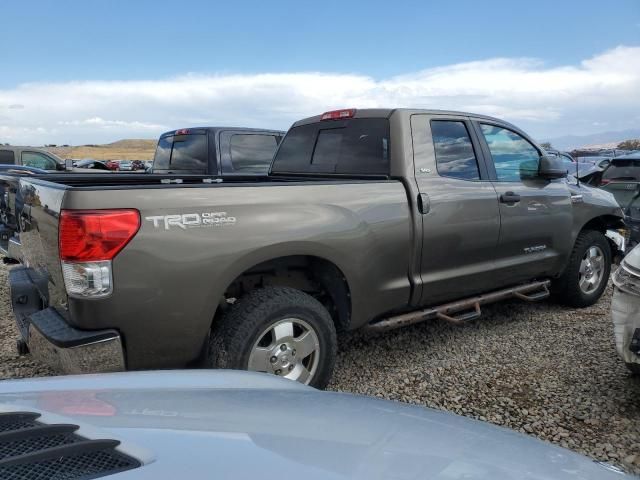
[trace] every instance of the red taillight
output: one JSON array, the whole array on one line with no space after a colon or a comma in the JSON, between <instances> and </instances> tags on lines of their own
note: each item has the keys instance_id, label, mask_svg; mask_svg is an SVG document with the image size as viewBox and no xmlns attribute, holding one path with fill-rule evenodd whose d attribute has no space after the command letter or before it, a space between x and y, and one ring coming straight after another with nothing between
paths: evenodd
<instances>
[{"instance_id":1,"label":"red taillight","mask_svg":"<svg viewBox=\"0 0 640 480\"><path fill-rule=\"evenodd\" d=\"M354 117L356 109L341 109L343 110L338 110L326 112L322 114L321 119L322 121L327 120L336 120L350 118Z\"/></svg>"},{"instance_id":2,"label":"red taillight","mask_svg":"<svg viewBox=\"0 0 640 480\"><path fill-rule=\"evenodd\" d=\"M185 135L189 134L189 129L180 129L175 131L174 135Z\"/></svg>"},{"instance_id":3,"label":"red taillight","mask_svg":"<svg viewBox=\"0 0 640 480\"><path fill-rule=\"evenodd\" d=\"M610 181L612 180L606 179L602 179L600 183L600 185L606 185L612 182Z\"/></svg>"},{"instance_id":4,"label":"red taillight","mask_svg":"<svg viewBox=\"0 0 640 480\"><path fill-rule=\"evenodd\" d=\"M136 234L140 226L140 216L138 210L128 209L119 209L117 210L63 210L60 215L59 230L59 247L61 260L82 262L91 261L112 260Z\"/></svg>"},{"instance_id":5,"label":"red taillight","mask_svg":"<svg viewBox=\"0 0 640 480\"><path fill-rule=\"evenodd\" d=\"M38 396L38 407L63 415L106 416L114 416L117 412L116 408L112 405L98 398L96 392L44 392Z\"/></svg>"}]
</instances>

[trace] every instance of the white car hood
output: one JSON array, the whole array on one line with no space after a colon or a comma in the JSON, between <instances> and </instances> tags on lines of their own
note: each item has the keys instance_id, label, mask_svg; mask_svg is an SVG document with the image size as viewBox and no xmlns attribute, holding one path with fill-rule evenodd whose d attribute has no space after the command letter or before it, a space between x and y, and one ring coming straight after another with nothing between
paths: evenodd
<instances>
[{"instance_id":1,"label":"white car hood","mask_svg":"<svg viewBox=\"0 0 640 480\"><path fill-rule=\"evenodd\" d=\"M252 479L264 477L316 479L374 479L378 478L450 480L459 479L510 480L621 479L626 477L580 455L507 429L435 410L365 397L318 391L274 376L230 371L177 371L111 374L0 382L0 404L57 415L82 425L87 425L140 451L147 451L142 467L108 477L127 479Z\"/></svg>"}]
</instances>

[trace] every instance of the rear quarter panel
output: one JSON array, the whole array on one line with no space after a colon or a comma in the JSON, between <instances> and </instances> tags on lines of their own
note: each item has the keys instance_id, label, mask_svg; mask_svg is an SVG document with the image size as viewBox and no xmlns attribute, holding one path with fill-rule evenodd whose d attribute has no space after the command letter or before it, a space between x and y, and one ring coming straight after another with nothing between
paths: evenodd
<instances>
[{"instance_id":1,"label":"rear quarter panel","mask_svg":"<svg viewBox=\"0 0 640 480\"><path fill-rule=\"evenodd\" d=\"M142 225L137 235L113 261L114 291L112 297L93 301L68 299L71 322L81 328L117 328L123 333L129 368L154 368L180 366L198 355L209 330L216 308L229 284L244 271L266 260L293 255L313 255L333 262L344 274L351 289L352 327L358 327L375 316L407 304L410 292L408 273L411 248L411 219L405 189L399 181L311 184L242 184L196 187L145 188L117 190L69 190L61 207L73 209L116 208L137 207L141 213ZM237 221L216 226L167 227L158 217L204 212L223 213Z\"/></svg>"}]
</instances>

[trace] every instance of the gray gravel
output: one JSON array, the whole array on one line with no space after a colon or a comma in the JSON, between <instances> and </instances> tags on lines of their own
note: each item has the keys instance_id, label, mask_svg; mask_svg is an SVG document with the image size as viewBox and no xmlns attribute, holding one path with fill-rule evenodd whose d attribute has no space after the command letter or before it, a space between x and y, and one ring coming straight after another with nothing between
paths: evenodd
<instances>
[{"instance_id":1,"label":"gray gravel","mask_svg":"<svg viewBox=\"0 0 640 480\"><path fill-rule=\"evenodd\" d=\"M369 395L436 408L487 421L527 433L622 467L626 471L640 473L640 377L631 376L615 352L608 310L610 290L598 305L584 310L571 310L548 303L530 304L511 302L486 307L480 320L461 326L452 326L442 322L433 322L375 335L353 333L342 336L331 389ZM3 265L0 269L0 379L48 375L51 371L27 357L18 357L15 352L16 331L11 317L6 279L7 271Z\"/></svg>"}]
</instances>

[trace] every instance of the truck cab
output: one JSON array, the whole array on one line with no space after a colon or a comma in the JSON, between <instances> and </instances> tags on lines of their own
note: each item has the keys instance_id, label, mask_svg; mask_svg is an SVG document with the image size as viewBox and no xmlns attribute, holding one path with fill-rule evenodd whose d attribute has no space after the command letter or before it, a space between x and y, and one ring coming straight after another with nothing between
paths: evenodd
<instances>
[{"instance_id":1,"label":"truck cab","mask_svg":"<svg viewBox=\"0 0 640 480\"><path fill-rule=\"evenodd\" d=\"M65 171L65 162L54 154L43 149L34 147L12 146L0 146L0 165L12 165L25 167L48 171Z\"/></svg>"},{"instance_id":2,"label":"truck cab","mask_svg":"<svg viewBox=\"0 0 640 480\"><path fill-rule=\"evenodd\" d=\"M170 131L161 135L158 142L151 172L163 174L202 174L227 176L264 175L268 173L273 156L285 132L276 130L268 130L245 128L202 127L198 128L186 128Z\"/></svg>"}]
</instances>

